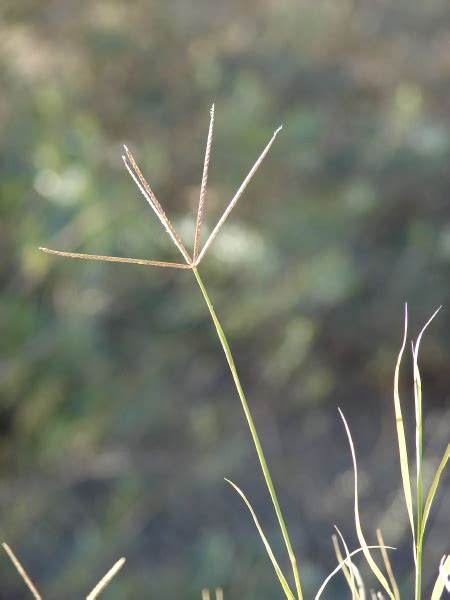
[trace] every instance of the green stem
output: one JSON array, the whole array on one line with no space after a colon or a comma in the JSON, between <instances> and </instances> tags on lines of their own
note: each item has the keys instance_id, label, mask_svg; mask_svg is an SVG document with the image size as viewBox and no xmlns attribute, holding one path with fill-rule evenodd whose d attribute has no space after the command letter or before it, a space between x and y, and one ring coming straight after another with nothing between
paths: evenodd
<instances>
[{"instance_id":1,"label":"green stem","mask_svg":"<svg viewBox=\"0 0 450 600\"><path fill-rule=\"evenodd\" d=\"M276 493L257 432L254 423L237 371L231 351L224 332L218 319L201 278L195 266L192 270L195 276L208 308L219 338L229 366L247 421L252 437L265 480L275 511L289 556L291 564L297 592L298 600L303 600L303 596L300 581L296 559L293 550Z\"/></svg>"},{"instance_id":2,"label":"green stem","mask_svg":"<svg viewBox=\"0 0 450 600\"><path fill-rule=\"evenodd\" d=\"M417 479L416 483L417 517L416 542L416 558L415 581L415 600L421 600L421 582L422 560L423 537L422 534L423 508L423 477L422 473L423 461L423 428L422 405L422 393L420 373L417 364L417 358L414 361L415 396L416 424L416 459Z\"/></svg>"}]
</instances>

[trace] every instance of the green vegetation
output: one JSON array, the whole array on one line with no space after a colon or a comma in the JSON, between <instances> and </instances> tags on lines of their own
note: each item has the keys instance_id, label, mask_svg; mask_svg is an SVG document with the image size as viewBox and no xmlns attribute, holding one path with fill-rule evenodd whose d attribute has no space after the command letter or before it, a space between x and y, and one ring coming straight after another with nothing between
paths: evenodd
<instances>
[{"instance_id":1,"label":"green vegetation","mask_svg":"<svg viewBox=\"0 0 450 600\"><path fill-rule=\"evenodd\" d=\"M191 270L194 275L207 306L226 358L250 431L267 488L270 495L291 565L296 593L292 592L287 579L276 558L251 504L241 489L234 483L226 479L243 499L251 514L273 566L287 600L304 600L297 562L270 472L228 341L197 268L218 233L272 146L279 129L274 134L229 203L222 216L200 251L200 237L207 192L207 185L214 124L214 105L211 114L196 221L192 257L190 255L127 147L122 157L127 170L184 259L184 263L153 261L142 259L82 254L42 248L46 253L73 258ZM416 528L414 522L408 455L399 391L399 371L407 337L407 307L405 307L405 328L403 342L396 365L394 381L394 401L401 470L406 506L412 529L415 572L414 600L422 600L422 557L425 528L430 509L443 471L450 456L450 442L435 474L424 505L423 499L423 429L422 388L418 360L419 349L422 335L439 310L435 312L420 332L416 342L412 344L416 427ZM375 561L364 536L360 519L358 488L358 473L355 450L349 427L343 413L339 410L350 444L354 474L354 511L356 530L360 548L350 553L339 528L337 529L346 553L346 558L340 561L340 566L347 569L346 579L349 584L353 600L359 600L366 597L365 585L351 560L352 555L361 550L374 575L391 600L401 600L400 592L387 555L381 532L377 531L383 558L390 583ZM450 576L445 565L439 572L433 591L431 600L438 600ZM318 600L328 580L326 580L314 598ZM335 548L339 559L341 555L338 542ZM382 594L373 592L374 596L380 598ZM355 581L355 574L358 580L358 587Z\"/></svg>"},{"instance_id":2,"label":"green vegetation","mask_svg":"<svg viewBox=\"0 0 450 600\"><path fill-rule=\"evenodd\" d=\"M200 589L223 587L225 600L277 598L281 591L241 498L222 479L223 474L243 487L291 589L295 590L283 537L235 396L233 383L191 272L52 259L35 249L41 245L84 253L176 261L180 255L156 219L147 219L134 184L124 175L120 149L125 142L145 169L183 241L194 239L208 104L214 100L218 110L203 230L206 239L240 181L277 125L284 124L269 157L198 268L228 338L261 439L306 592L318 589L337 562L329 539L335 519L350 549L360 546L354 527L352 470L336 406L348 417L357 452L361 519L368 544L381 546L374 529L383 531L401 595L414 589L410 526L396 452L391 390L402 308L408 299L413 309L409 327L413 340L436 305L445 306L421 350L420 365L424 386L422 501L425 515L427 494L448 439L450 230L448 216L450 133L448 114L448 2L323 0L205 1L100 0L96 2L4 0L0 8L0 307L0 540L7 540L47 598L84 597L122 554L127 564L107 590L110 600L152 597L198 599ZM450 479L446 468L427 523L423 546L423 598L431 597L439 562L448 549ZM414 457L415 413L410 360L405 360L400 379L405 435L411 462ZM2 591L6 599L24 595L23 584L3 554ZM323 593L334 599L350 595L345 579L339 575ZM374 579L360 552L354 560L364 582ZM414 531L417 526L415 466L410 462ZM342 557L347 554L337 531Z\"/></svg>"}]
</instances>

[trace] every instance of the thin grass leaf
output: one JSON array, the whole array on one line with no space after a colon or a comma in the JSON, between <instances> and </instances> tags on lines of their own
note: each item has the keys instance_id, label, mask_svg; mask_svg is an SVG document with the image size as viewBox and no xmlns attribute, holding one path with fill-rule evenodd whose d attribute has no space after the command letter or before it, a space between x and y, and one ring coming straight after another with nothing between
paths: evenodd
<instances>
[{"instance_id":1,"label":"thin grass leaf","mask_svg":"<svg viewBox=\"0 0 450 600\"><path fill-rule=\"evenodd\" d=\"M418 538L422 529L423 505L423 484L422 477L423 455L423 429L422 406L422 387L418 359L419 349L422 336L441 308L440 306L433 314L423 327L417 339L416 344L412 343L413 361L414 387L416 427L416 463L417 507L417 518L418 520L417 531Z\"/></svg>"},{"instance_id":2,"label":"thin grass leaf","mask_svg":"<svg viewBox=\"0 0 450 600\"><path fill-rule=\"evenodd\" d=\"M380 529L378 528L376 531L378 543L380 544L380 549L384 564L393 590L394 594L396 600L400 600L400 594L397 582L393 572L392 566L388 555L384 546L384 540Z\"/></svg>"},{"instance_id":3,"label":"thin grass leaf","mask_svg":"<svg viewBox=\"0 0 450 600\"><path fill-rule=\"evenodd\" d=\"M136 162L126 146L124 145L126 156L122 154L122 159L126 168L136 185L151 207L161 222L177 248L183 256L188 264L192 264L192 260L173 226L161 206L155 195L139 169ZM127 162L130 161L131 165Z\"/></svg>"},{"instance_id":4,"label":"thin grass leaf","mask_svg":"<svg viewBox=\"0 0 450 600\"><path fill-rule=\"evenodd\" d=\"M442 474L450 457L450 442L445 451L441 461L436 471L425 502L424 509L422 524L422 529L420 533L421 540L422 540L425 532L425 529L428 518L433 500Z\"/></svg>"},{"instance_id":5,"label":"thin grass leaf","mask_svg":"<svg viewBox=\"0 0 450 600\"><path fill-rule=\"evenodd\" d=\"M113 566L104 576L89 594L87 595L86 600L95 600L104 589L123 566L126 561L125 557L121 557Z\"/></svg>"},{"instance_id":6,"label":"thin grass leaf","mask_svg":"<svg viewBox=\"0 0 450 600\"><path fill-rule=\"evenodd\" d=\"M231 211L239 199L269 151L278 133L282 129L281 125L274 133L272 137L251 169L232 199L207 240L200 253L198 258L197 265L201 261L212 242L215 238L228 217Z\"/></svg>"},{"instance_id":7,"label":"thin grass leaf","mask_svg":"<svg viewBox=\"0 0 450 600\"><path fill-rule=\"evenodd\" d=\"M440 306L433 314L422 329L417 339L416 344L412 343L413 361L414 383L415 414L416 422L416 503L417 515L416 538L416 558L415 581L415 600L421 600L421 593L423 537L421 533L423 529L423 432L422 399L422 387L420 373L418 363L418 356L421 339L425 331L441 308Z\"/></svg>"},{"instance_id":8,"label":"thin grass leaf","mask_svg":"<svg viewBox=\"0 0 450 600\"><path fill-rule=\"evenodd\" d=\"M353 568L353 564L350 556L348 547L342 534L337 526L335 524L335 528L340 538L344 548L349 564L348 570L346 566L342 568L344 576L346 579L351 591L352 596L352 600L357 600L359 596L356 590L355 581L355 577Z\"/></svg>"},{"instance_id":9,"label":"thin grass leaf","mask_svg":"<svg viewBox=\"0 0 450 600\"><path fill-rule=\"evenodd\" d=\"M339 412L343 421L349 442L352 457L354 474L354 510L356 530L358 539L365 557L372 571L388 594L391 600L395 600L394 595L389 586L389 584L385 577L377 565L371 554L363 533L360 520L359 509L358 486L358 474L355 450L349 427L345 418L340 408L339 407Z\"/></svg>"},{"instance_id":10,"label":"thin grass leaf","mask_svg":"<svg viewBox=\"0 0 450 600\"><path fill-rule=\"evenodd\" d=\"M450 556L444 556L442 559L439 567L439 571L432 593L430 600L440 600L443 592L449 582L450 574Z\"/></svg>"},{"instance_id":11,"label":"thin grass leaf","mask_svg":"<svg viewBox=\"0 0 450 600\"><path fill-rule=\"evenodd\" d=\"M225 479L238 493L244 501L251 514L264 545L268 554L286 597L290 600L296 600L279 565L275 557L268 541L261 527L257 517L249 501L241 489L234 483L231 480Z\"/></svg>"},{"instance_id":12,"label":"thin grass leaf","mask_svg":"<svg viewBox=\"0 0 450 600\"><path fill-rule=\"evenodd\" d=\"M65 252L42 247L38 249L49 254L65 257L88 260L122 263L164 267L179 269L192 269L191 265L180 263L176 263L132 258L115 257L111 256L94 255L79 253Z\"/></svg>"},{"instance_id":13,"label":"thin grass leaf","mask_svg":"<svg viewBox=\"0 0 450 600\"><path fill-rule=\"evenodd\" d=\"M343 565L348 563L349 558L346 558L338 564L338 565L326 578L320 587L313 600L319 600L325 588L331 579L341 570ZM349 553L350 558L359 553L362 552L364 553L364 549L362 547L354 550ZM366 547L370 550L373 549L379 549L379 545L371 545ZM387 549L395 550L397 548L386 546Z\"/></svg>"},{"instance_id":14,"label":"thin grass leaf","mask_svg":"<svg viewBox=\"0 0 450 600\"><path fill-rule=\"evenodd\" d=\"M352 574L354 579L354 574L345 563L342 566L342 571L345 578L349 587L352 592L352 599L353 597L352 576ZM332 536L332 541L334 549L338 563L344 562L344 559L340 549L338 539L334 533ZM356 594L355 596L355 600L360 600L358 592L355 590ZM349 553L347 553L347 560L349 557Z\"/></svg>"},{"instance_id":15,"label":"thin grass leaf","mask_svg":"<svg viewBox=\"0 0 450 600\"><path fill-rule=\"evenodd\" d=\"M42 597L36 588L34 584L19 560L12 550L8 544L4 543L3 542L2 546L5 551L19 574L22 578L26 585L33 595L36 600L42 600Z\"/></svg>"},{"instance_id":16,"label":"thin grass leaf","mask_svg":"<svg viewBox=\"0 0 450 600\"><path fill-rule=\"evenodd\" d=\"M403 342L398 357L395 370L394 381L394 404L396 423L398 445L399 447L400 467L406 506L411 528L413 540L413 549L414 559L416 562L416 557L415 530L410 476L408 454L403 420L399 392L399 375L402 358L406 344L408 323L408 311L407 304L405 304L405 310L404 333Z\"/></svg>"},{"instance_id":17,"label":"thin grass leaf","mask_svg":"<svg viewBox=\"0 0 450 600\"><path fill-rule=\"evenodd\" d=\"M199 201L194 238L193 261L195 264L198 257L199 244L200 240L200 232L203 219L204 208L204 204L206 196L207 184L211 150L214 122L214 105L213 103L210 113L210 121L206 147L203 170Z\"/></svg>"}]
</instances>

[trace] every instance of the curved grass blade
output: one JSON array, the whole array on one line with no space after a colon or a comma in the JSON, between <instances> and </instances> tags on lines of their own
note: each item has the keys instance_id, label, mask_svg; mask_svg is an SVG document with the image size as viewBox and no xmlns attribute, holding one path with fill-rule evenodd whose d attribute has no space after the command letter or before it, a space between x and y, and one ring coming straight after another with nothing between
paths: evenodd
<instances>
[{"instance_id":1,"label":"curved grass blade","mask_svg":"<svg viewBox=\"0 0 450 600\"><path fill-rule=\"evenodd\" d=\"M440 600L443 592L450 577L450 555L445 557L445 554L440 563L438 576L435 583L430 600Z\"/></svg>"},{"instance_id":2,"label":"curved grass blade","mask_svg":"<svg viewBox=\"0 0 450 600\"><path fill-rule=\"evenodd\" d=\"M330 580L341 570L343 565L348 563L348 557L338 564L338 566L329 574L320 587L318 591L314 597L314 600L319 600L319 599ZM364 552L364 548L361 547L354 550L349 553L349 557L352 557L360 552ZM365 547L370 550L373 549L378 549L381 547L378 545L371 545ZM384 547L387 549L395 550L396 548L388 546Z\"/></svg>"},{"instance_id":3,"label":"curved grass blade","mask_svg":"<svg viewBox=\"0 0 450 600\"><path fill-rule=\"evenodd\" d=\"M244 501L252 516L258 531L268 554L278 578L281 586L288 600L296 600L279 565L275 557L268 541L261 527L257 517L249 501L241 489L234 483L231 480L225 479L238 493Z\"/></svg>"},{"instance_id":4,"label":"curved grass blade","mask_svg":"<svg viewBox=\"0 0 450 600\"><path fill-rule=\"evenodd\" d=\"M42 596L40 594L37 590L31 579L25 570L21 563L8 544L4 543L3 542L2 546L5 551L19 574L22 578L28 588L36 600L42 600Z\"/></svg>"},{"instance_id":5,"label":"curved grass blade","mask_svg":"<svg viewBox=\"0 0 450 600\"><path fill-rule=\"evenodd\" d=\"M427 521L430 511L433 500L442 474L450 457L450 442L445 451L441 461L437 469L428 493L424 507L423 517L422 524L422 529L420 533L420 538L422 542L425 531Z\"/></svg>"},{"instance_id":6,"label":"curved grass blade","mask_svg":"<svg viewBox=\"0 0 450 600\"><path fill-rule=\"evenodd\" d=\"M137 264L147 266L155 266L179 269L192 269L191 265L180 263L176 263L132 258L116 257L112 256L92 255L88 254L67 252L49 249L44 247L38 249L48 254L50 254L65 257L88 260L122 263L131 264Z\"/></svg>"},{"instance_id":7,"label":"curved grass blade","mask_svg":"<svg viewBox=\"0 0 450 600\"><path fill-rule=\"evenodd\" d=\"M399 391L399 375L402 358L406 344L408 323L408 311L407 304L405 304L404 336L401 348L398 357L395 370L394 381L394 404L399 451L401 475L406 506L411 528L413 540L413 547L414 559L416 562L415 526L414 521L410 474L407 447Z\"/></svg>"},{"instance_id":8,"label":"curved grass blade","mask_svg":"<svg viewBox=\"0 0 450 600\"><path fill-rule=\"evenodd\" d=\"M423 537L421 533L423 529L423 513L424 509L423 504L423 426L422 403L422 387L420 373L418 363L418 357L420 344L423 334L441 308L440 306L433 314L423 327L417 339L416 344L412 344L413 358L414 384L415 411L416 425L416 501L417 517L416 540L416 558L415 581L415 600L421 600L422 558L422 554L423 546L422 541Z\"/></svg>"},{"instance_id":9,"label":"curved grass blade","mask_svg":"<svg viewBox=\"0 0 450 600\"><path fill-rule=\"evenodd\" d=\"M104 576L89 594L87 595L86 600L95 600L104 589L123 566L126 561L125 557L121 557L113 566Z\"/></svg>"},{"instance_id":10,"label":"curved grass blade","mask_svg":"<svg viewBox=\"0 0 450 600\"><path fill-rule=\"evenodd\" d=\"M355 450L349 427L345 418L340 408L339 407L339 412L344 424L350 446L353 464L354 476L354 511L357 536L364 555L372 571L382 586L388 594L391 600L395 600L395 597L390 587L388 582L374 560L365 539L361 525L359 511L358 486L358 474Z\"/></svg>"},{"instance_id":11,"label":"curved grass blade","mask_svg":"<svg viewBox=\"0 0 450 600\"><path fill-rule=\"evenodd\" d=\"M346 556L348 560L349 566L343 565L342 570L345 578L350 588L352 596L352 600L359 600L359 595L357 591L356 592L354 566L352 562L349 554L349 550L344 538L338 527L335 524L335 528L341 540ZM342 561L342 555L341 555L338 543L336 538L336 545L335 550L338 557L338 562Z\"/></svg>"}]
</instances>

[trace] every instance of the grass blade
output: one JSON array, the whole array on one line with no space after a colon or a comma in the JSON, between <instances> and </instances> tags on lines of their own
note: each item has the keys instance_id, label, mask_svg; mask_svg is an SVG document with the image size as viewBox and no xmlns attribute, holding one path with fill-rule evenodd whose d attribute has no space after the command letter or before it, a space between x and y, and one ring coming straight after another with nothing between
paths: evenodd
<instances>
[{"instance_id":1,"label":"grass blade","mask_svg":"<svg viewBox=\"0 0 450 600\"><path fill-rule=\"evenodd\" d=\"M261 527L257 517L249 501L242 490L234 483L227 479L225 479L237 492L241 496L250 512L255 523L257 529L268 554L286 597L290 600L296 600L290 589L286 579L275 557L268 541Z\"/></svg>"},{"instance_id":2,"label":"grass blade","mask_svg":"<svg viewBox=\"0 0 450 600\"><path fill-rule=\"evenodd\" d=\"M380 529L378 528L376 532L377 534L378 543L380 544L380 549L385 567L391 584L394 595L396 600L400 600L400 594L397 582L394 575L390 561L388 555L384 546L384 542L382 534Z\"/></svg>"},{"instance_id":3,"label":"grass blade","mask_svg":"<svg viewBox=\"0 0 450 600\"><path fill-rule=\"evenodd\" d=\"M104 576L89 594L87 595L86 600L95 600L104 589L123 566L126 561L125 557L121 557L113 566Z\"/></svg>"},{"instance_id":4,"label":"grass blade","mask_svg":"<svg viewBox=\"0 0 450 600\"><path fill-rule=\"evenodd\" d=\"M31 579L25 570L21 563L8 544L4 543L2 545L5 551L19 574L22 578L26 585L33 595L36 600L43 600L40 594L37 590Z\"/></svg>"},{"instance_id":5,"label":"grass blade","mask_svg":"<svg viewBox=\"0 0 450 600\"><path fill-rule=\"evenodd\" d=\"M448 583L450 576L450 556L444 556L439 567L439 572L431 596L431 600L440 600L444 589Z\"/></svg>"},{"instance_id":6,"label":"grass blade","mask_svg":"<svg viewBox=\"0 0 450 600\"><path fill-rule=\"evenodd\" d=\"M320 587L313 600L318 600L322 594L326 586L329 582L342 568L344 564L348 564L348 558L346 558L338 564L338 565L326 578ZM364 552L364 549L362 547L354 550L349 553L350 558L359 553L360 552ZM373 549L379 549L379 545L366 546L366 548L370 550ZM396 548L388 546L384 548L395 550Z\"/></svg>"},{"instance_id":7,"label":"grass blade","mask_svg":"<svg viewBox=\"0 0 450 600\"><path fill-rule=\"evenodd\" d=\"M342 570L345 578L350 588L352 596L352 600L359 600L359 595L357 591L356 592L355 579L354 566L352 562L349 554L349 550L344 538L338 527L335 524L335 528L340 538L346 554L346 558L348 559L349 566L343 565ZM336 544L335 548L336 554L338 558L339 563L342 559L342 555L341 555L338 543L336 538Z\"/></svg>"},{"instance_id":8,"label":"grass blade","mask_svg":"<svg viewBox=\"0 0 450 600\"><path fill-rule=\"evenodd\" d=\"M394 381L394 404L399 451L401 475L407 511L412 532L414 559L416 559L415 531L413 509L410 472L405 432L401 407L399 391L399 375L402 358L406 344L408 323L408 313L407 304L405 304L405 312L404 333L403 342L398 357L395 370Z\"/></svg>"},{"instance_id":9,"label":"grass blade","mask_svg":"<svg viewBox=\"0 0 450 600\"><path fill-rule=\"evenodd\" d=\"M421 594L422 562L423 537L421 533L423 529L423 428L422 401L422 387L418 361L419 348L422 337L427 328L439 311L441 307L439 307L433 314L423 327L417 339L416 344L412 343L413 359L414 383L415 413L416 423L416 501L417 517L416 540L416 558L415 581L415 600L421 600Z\"/></svg>"},{"instance_id":10,"label":"grass blade","mask_svg":"<svg viewBox=\"0 0 450 600\"><path fill-rule=\"evenodd\" d=\"M450 442L445 451L441 461L435 474L427 496L424 508L422 524L422 529L420 533L420 538L422 542L425 531L426 524L430 511L433 500L442 474L450 457Z\"/></svg>"},{"instance_id":11,"label":"grass blade","mask_svg":"<svg viewBox=\"0 0 450 600\"><path fill-rule=\"evenodd\" d=\"M354 511L357 536L364 555L372 571L382 586L388 594L391 600L395 600L394 595L389 586L388 582L373 558L365 539L360 522L358 491L358 474L355 450L349 427L341 409L338 409L341 417L343 421L349 442L352 457L354 474Z\"/></svg>"}]
</instances>

